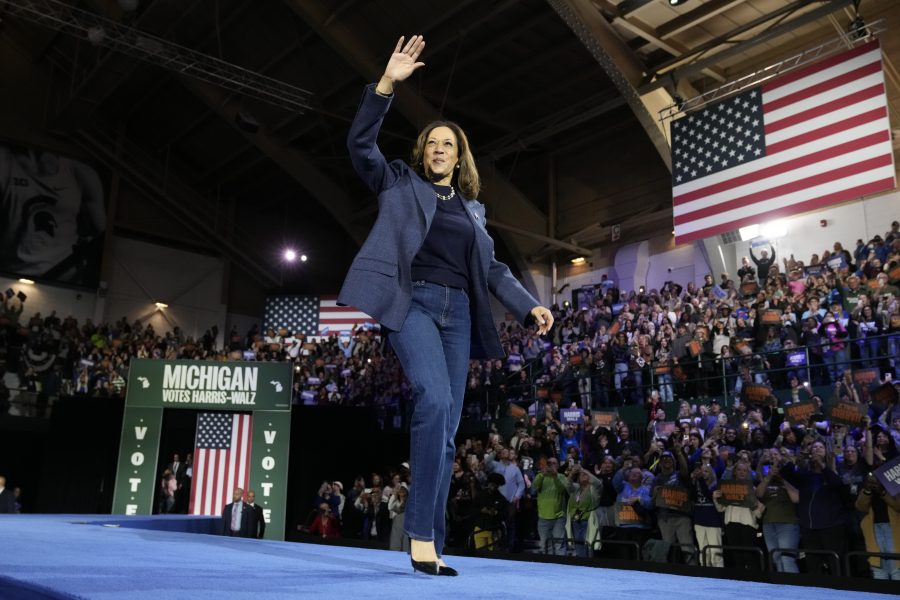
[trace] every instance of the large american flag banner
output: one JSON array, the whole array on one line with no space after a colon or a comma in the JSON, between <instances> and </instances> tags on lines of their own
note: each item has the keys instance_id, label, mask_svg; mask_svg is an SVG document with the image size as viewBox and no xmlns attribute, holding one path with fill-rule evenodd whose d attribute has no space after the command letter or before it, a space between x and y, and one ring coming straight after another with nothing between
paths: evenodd
<instances>
[{"instance_id":1,"label":"large american flag banner","mask_svg":"<svg viewBox=\"0 0 900 600\"><path fill-rule=\"evenodd\" d=\"M377 323L373 318L353 307L337 306L337 296L284 295L267 297L263 321L265 329L274 329L285 328L295 335L333 335L351 331L354 326Z\"/></svg>"},{"instance_id":2,"label":"large american flag banner","mask_svg":"<svg viewBox=\"0 0 900 600\"><path fill-rule=\"evenodd\" d=\"M199 413L197 421L192 483L189 513L196 515L220 515L225 505L232 501L232 491L240 486L246 493L249 483L252 425L252 415L240 413Z\"/></svg>"},{"instance_id":3,"label":"large american flag banner","mask_svg":"<svg viewBox=\"0 0 900 600\"><path fill-rule=\"evenodd\" d=\"M728 99L695 112L672 123L673 207L676 243L692 241L755 224L894 189L895 175L880 45L877 40L787 74Z\"/></svg>"}]
</instances>

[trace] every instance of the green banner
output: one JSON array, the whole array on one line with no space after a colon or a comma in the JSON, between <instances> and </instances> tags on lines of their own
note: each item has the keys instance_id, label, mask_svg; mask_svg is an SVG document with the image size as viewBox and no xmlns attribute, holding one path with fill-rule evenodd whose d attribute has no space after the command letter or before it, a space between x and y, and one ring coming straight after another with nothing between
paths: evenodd
<instances>
[{"instance_id":1,"label":"green banner","mask_svg":"<svg viewBox=\"0 0 900 600\"><path fill-rule=\"evenodd\" d=\"M255 491L257 504L262 507L266 524L266 539L284 540L291 413L292 368L289 363L193 361L133 360L130 368L112 513L149 515L154 513L153 500L158 480L157 468L163 409L192 409L216 412L237 411L253 413L253 427L251 439L249 489ZM222 509L216 506L215 514Z\"/></svg>"},{"instance_id":2,"label":"green banner","mask_svg":"<svg viewBox=\"0 0 900 600\"><path fill-rule=\"evenodd\" d=\"M132 361L129 371L126 404L130 406L161 408L182 408L227 411L231 410L240 411L273 410L290 411L291 405L292 372L290 364L270 362L233 362L178 360L174 361L144 359Z\"/></svg>"},{"instance_id":3,"label":"green banner","mask_svg":"<svg viewBox=\"0 0 900 600\"><path fill-rule=\"evenodd\" d=\"M124 416L112 510L112 514L129 514L148 515L153 513L153 500L157 479L156 469L162 420L162 410L158 408L130 407L126 405Z\"/></svg>"},{"instance_id":4,"label":"green banner","mask_svg":"<svg viewBox=\"0 0 900 600\"><path fill-rule=\"evenodd\" d=\"M253 425L250 476L250 489L256 493L256 503L262 507L266 525L265 539L284 540L287 491L289 446L290 442L291 416L290 412L274 411L255 411L253 417Z\"/></svg>"}]
</instances>

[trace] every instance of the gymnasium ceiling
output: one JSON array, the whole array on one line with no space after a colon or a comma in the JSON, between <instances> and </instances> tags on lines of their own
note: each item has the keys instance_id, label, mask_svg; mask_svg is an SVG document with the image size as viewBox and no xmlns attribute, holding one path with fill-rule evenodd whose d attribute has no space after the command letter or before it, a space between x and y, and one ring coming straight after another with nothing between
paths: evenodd
<instances>
[{"instance_id":1,"label":"gymnasium ceiling","mask_svg":"<svg viewBox=\"0 0 900 600\"><path fill-rule=\"evenodd\" d=\"M666 135L658 126L658 109L671 103L674 92L685 100L845 34L855 17L853 0L688 0L675 8L663 0L90 0L66 3L208 56L303 90L305 109L269 102L188 77L173 66L149 63L69 34L74 25L38 24L12 7L45 4L46 0L0 0L0 63L43 77L39 126L120 175L122 195L115 221L120 232L165 240L185 239L225 256L264 286L333 293L376 213L373 199L351 171L345 148L346 133L365 83L376 80L399 34L425 35L424 68L401 86L380 138L388 158L406 158L418 127L441 114L466 128L486 184L483 194L499 254L519 270L589 252L596 258L612 256L611 225L621 225L621 243L671 234L671 204ZM862 0L858 10L867 25L881 20L892 125L900 130L900 4L895 0ZM285 272L276 266L279 249L288 244L311 256L308 263ZM107 42L116 33L107 26Z\"/></svg>"}]
</instances>

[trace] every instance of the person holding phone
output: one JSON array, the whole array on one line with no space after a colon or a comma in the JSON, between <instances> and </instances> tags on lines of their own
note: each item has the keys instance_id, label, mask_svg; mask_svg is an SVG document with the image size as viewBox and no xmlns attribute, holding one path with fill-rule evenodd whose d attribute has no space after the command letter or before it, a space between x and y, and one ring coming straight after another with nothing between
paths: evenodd
<instances>
[{"instance_id":1,"label":"person holding phone","mask_svg":"<svg viewBox=\"0 0 900 600\"><path fill-rule=\"evenodd\" d=\"M413 150L411 164L399 160L388 162L377 145L378 132L394 97L394 87L425 65L419 59L426 45L422 35L399 39L378 82L367 86L348 135L348 149L353 167L367 186L378 196L379 213L374 226L351 265L338 298L338 304L354 306L375 318L386 333L414 392L410 423L412 479L403 528L410 537L412 569L432 575L457 575L441 558L445 536L445 513L455 447L454 438L461 416L469 358L500 358L505 355L491 314L489 292L493 294L520 323L536 323L540 336L549 333L554 317L513 276L507 266L495 259L493 241L486 228L485 206L476 199L480 191L480 179L466 134L456 123L435 120L420 131Z\"/></svg>"},{"instance_id":2,"label":"person holding phone","mask_svg":"<svg viewBox=\"0 0 900 600\"><path fill-rule=\"evenodd\" d=\"M756 496L766 507L762 520L763 533L767 548L772 549L777 548L797 550L800 540L800 529L797 508L799 493L797 489L780 477L780 468L783 461L780 454L776 451L768 454L764 460L761 469L762 479L756 487ZM786 552L778 552L773 555L773 561L778 572L799 573L796 553Z\"/></svg>"}]
</instances>

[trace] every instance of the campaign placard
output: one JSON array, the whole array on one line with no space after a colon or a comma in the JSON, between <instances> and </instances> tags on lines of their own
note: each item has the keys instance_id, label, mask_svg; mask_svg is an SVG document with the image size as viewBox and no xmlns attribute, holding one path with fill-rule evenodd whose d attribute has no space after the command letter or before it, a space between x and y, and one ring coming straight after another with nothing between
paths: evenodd
<instances>
[{"instance_id":1,"label":"campaign placard","mask_svg":"<svg viewBox=\"0 0 900 600\"><path fill-rule=\"evenodd\" d=\"M833 423L846 425L849 427L859 427L864 425L864 418L867 414L867 405L843 401L835 402L830 408L829 413L829 420Z\"/></svg>"},{"instance_id":2,"label":"campaign placard","mask_svg":"<svg viewBox=\"0 0 900 600\"><path fill-rule=\"evenodd\" d=\"M755 507L757 502L752 484L744 481L724 481L719 484L719 489L722 493L718 501L720 504L728 506L741 506L749 508Z\"/></svg>"},{"instance_id":3,"label":"campaign placard","mask_svg":"<svg viewBox=\"0 0 900 600\"><path fill-rule=\"evenodd\" d=\"M804 425L808 422L810 417L817 412L818 409L816 401L806 401L791 404L784 407L784 413L785 417L791 425Z\"/></svg>"}]
</instances>

